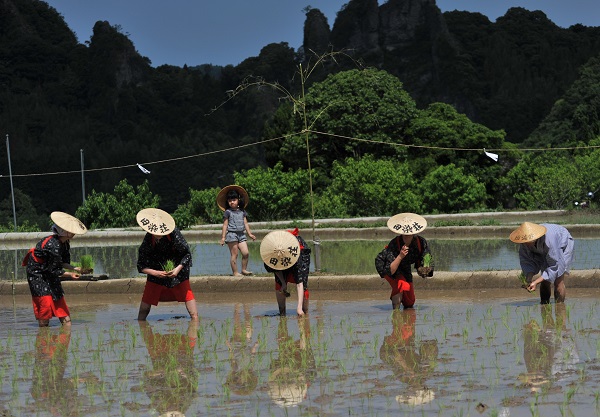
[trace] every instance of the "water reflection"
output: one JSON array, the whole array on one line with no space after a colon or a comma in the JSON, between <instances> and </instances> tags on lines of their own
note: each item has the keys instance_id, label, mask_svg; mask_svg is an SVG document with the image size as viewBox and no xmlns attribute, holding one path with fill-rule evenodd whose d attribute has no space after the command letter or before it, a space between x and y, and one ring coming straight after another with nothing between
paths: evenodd
<instances>
[{"instance_id":1,"label":"water reflection","mask_svg":"<svg viewBox=\"0 0 600 417\"><path fill-rule=\"evenodd\" d=\"M541 325L534 318L523 326L524 358L527 372L519 376L519 381L533 392L548 390L551 386L578 372L579 357L574 339L567 327L567 312L565 303L540 305L541 315ZM552 314L553 306L555 307L555 318Z\"/></svg>"},{"instance_id":2,"label":"water reflection","mask_svg":"<svg viewBox=\"0 0 600 417\"><path fill-rule=\"evenodd\" d=\"M65 377L68 360L68 353L71 337L71 331L69 326L58 329L40 328L37 334L35 342L35 359L32 378L31 394L35 402L34 406L35 412L46 411L55 416L77 416L84 412L84 408L89 401L87 396L79 396L75 379Z\"/></svg>"},{"instance_id":3,"label":"water reflection","mask_svg":"<svg viewBox=\"0 0 600 417\"><path fill-rule=\"evenodd\" d=\"M396 396L397 403L413 405L419 405L431 402L435 397L434 390L426 385L426 379L432 375L437 363L438 351L437 339L420 341L418 348L415 342L415 332L416 312L414 308L404 310L393 310L392 315L392 332L384 338L380 351L380 357L383 362L390 367L396 378L406 384L402 393Z\"/></svg>"},{"instance_id":4,"label":"water reflection","mask_svg":"<svg viewBox=\"0 0 600 417\"><path fill-rule=\"evenodd\" d=\"M253 331L252 322L252 318L249 305L237 303L234 307L234 316L232 336L226 342L229 352L229 359L231 366L231 370L226 379L226 385L231 392L240 395L249 395L256 389L258 382L258 376L254 368L255 364L256 356L259 344L258 339L252 344Z\"/></svg>"},{"instance_id":5,"label":"water reflection","mask_svg":"<svg viewBox=\"0 0 600 417\"><path fill-rule=\"evenodd\" d=\"M284 408L297 406L306 399L308 388L316 374L315 361L310 342L310 322L308 316L299 317L297 321L299 329L299 339L295 340L288 334L288 319L284 316L280 316L277 335L278 357L271 362L268 380L268 395L275 404Z\"/></svg>"},{"instance_id":6,"label":"water reflection","mask_svg":"<svg viewBox=\"0 0 600 417\"><path fill-rule=\"evenodd\" d=\"M142 388L150 400L151 408L160 415L171 416L183 416L187 411L197 395L199 373L194 363L194 350L197 340L198 321L190 321L188 325L187 334L183 334L177 331L162 334L154 332L148 321L139 321L140 331L152 363L152 368L145 371L141 382Z\"/></svg>"}]
</instances>

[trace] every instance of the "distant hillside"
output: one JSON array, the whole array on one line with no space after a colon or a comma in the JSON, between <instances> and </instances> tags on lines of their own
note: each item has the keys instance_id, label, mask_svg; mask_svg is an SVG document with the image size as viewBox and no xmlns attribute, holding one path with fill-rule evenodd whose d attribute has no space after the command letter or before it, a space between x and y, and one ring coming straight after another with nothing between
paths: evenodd
<instances>
[{"instance_id":1,"label":"distant hillside","mask_svg":"<svg viewBox=\"0 0 600 417\"><path fill-rule=\"evenodd\" d=\"M256 146L222 153L212 152L258 141L280 102L275 92L251 90L226 104L228 91L237 88L249 74L277 82L290 91L298 92L297 66L317 52L345 50L356 60L385 70L397 76L420 106L438 101L451 104L472 119L491 128L506 130L509 140L521 144L577 79L579 68L600 53L600 28L575 26L565 30L555 26L543 13L514 8L494 24L479 13L455 12L441 13L433 0L390 0L379 7L376 0L350 0L340 11L331 28L319 9L307 9L303 49L296 51L285 43L266 45L258 57L250 57L237 66L152 67L148 59L138 53L129 38L109 22L96 22L90 42L80 45L58 11L39 0L0 0L0 127L10 138L14 186L28 195L39 214L61 209L72 213L81 202L81 149L84 156L86 191L110 191L120 179L126 178L134 185L148 178L152 191L162 196L162 206L169 211L188 199L188 188L201 189L231 183L232 172L267 164L264 148ZM309 81L322 80L327 74L356 66L350 59L319 68ZM10 194L6 166L1 162L0 195L3 199ZM153 173L147 177L134 164L166 160L170 162L145 166ZM0 161L8 160L4 145L0 149ZM48 172L66 172L58 175L30 175ZM543 144L545 136L537 136L536 143Z\"/></svg>"}]
</instances>

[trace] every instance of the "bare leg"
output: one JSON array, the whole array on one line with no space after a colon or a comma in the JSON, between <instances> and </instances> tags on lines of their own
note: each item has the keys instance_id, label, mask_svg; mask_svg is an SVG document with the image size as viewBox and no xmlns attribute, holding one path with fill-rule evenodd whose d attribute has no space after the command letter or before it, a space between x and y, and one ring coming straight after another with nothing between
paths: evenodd
<instances>
[{"instance_id":1,"label":"bare leg","mask_svg":"<svg viewBox=\"0 0 600 417\"><path fill-rule=\"evenodd\" d=\"M539 284L539 288L540 294L541 304L549 304L551 295L551 285L549 281L544 280L544 281Z\"/></svg>"},{"instance_id":2,"label":"bare leg","mask_svg":"<svg viewBox=\"0 0 600 417\"><path fill-rule=\"evenodd\" d=\"M151 305L142 301L140 304L138 316L138 321L145 321L151 309Z\"/></svg>"},{"instance_id":3,"label":"bare leg","mask_svg":"<svg viewBox=\"0 0 600 417\"><path fill-rule=\"evenodd\" d=\"M303 301L302 308L305 314L307 314L309 310L309 299L307 297L303 297Z\"/></svg>"},{"instance_id":4,"label":"bare leg","mask_svg":"<svg viewBox=\"0 0 600 417\"><path fill-rule=\"evenodd\" d=\"M401 290L399 293L392 296L391 298L393 310L400 309L403 292Z\"/></svg>"},{"instance_id":5,"label":"bare leg","mask_svg":"<svg viewBox=\"0 0 600 417\"><path fill-rule=\"evenodd\" d=\"M46 319L38 319L38 323L39 327L48 327L49 325L50 320Z\"/></svg>"},{"instance_id":6,"label":"bare leg","mask_svg":"<svg viewBox=\"0 0 600 417\"><path fill-rule=\"evenodd\" d=\"M304 289L303 284L302 282L296 285L298 303L297 304L297 314L302 317L305 313L303 308L304 294Z\"/></svg>"},{"instance_id":7,"label":"bare leg","mask_svg":"<svg viewBox=\"0 0 600 417\"><path fill-rule=\"evenodd\" d=\"M242 256L242 274L247 275L251 275L251 272L248 271L247 268L249 260L249 251L248 247L247 242L244 241L239 243L239 250Z\"/></svg>"},{"instance_id":8,"label":"bare leg","mask_svg":"<svg viewBox=\"0 0 600 417\"><path fill-rule=\"evenodd\" d=\"M238 249L238 243L236 242L230 242L228 243L227 243L230 250L230 264L232 271L233 276L237 276L241 275L238 271L237 265Z\"/></svg>"},{"instance_id":9,"label":"bare leg","mask_svg":"<svg viewBox=\"0 0 600 417\"><path fill-rule=\"evenodd\" d=\"M286 299L285 295L281 292L279 291L275 291L280 315L282 316L286 316Z\"/></svg>"},{"instance_id":10,"label":"bare leg","mask_svg":"<svg viewBox=\"0 0 600 417\"><path fill-rule=\"evenodd\" d=\"M563 274L563 275L557 278L556 279L554 283L554 292L555 302L558 303L564 303L566 295L566 287L564 281L565 274Z\"/></svg>"},{"instance_id":11,"label":"bare leg","mask_svg":"<svg viewBox=\"0 0 600 417\"><path fill-rule=\"evenodd\" d=\"M287 290L287 282L285 278L284 277L284 273L280 271L275 271L275 275L278 280L281 287L281 292L287 297L289 296L289 292Z\"/></svg>"},{"instance_id":12,"label":"bare leg","mask_svg":"<svg viewBox=\"0 0 600 417\"><path fill-rule=\"evenodd\" d=\"M59 319L62 325L62 326L66 327L70 327L71 325L71 320L70 316L66 316L64 317L60 317Z\"/></svg>"},{"instance_id":13,"label":"bare leg","mask_svg":"<svg viewBox=\"0 0 600 417\"><path fill-rule=\"evenodd\" d=\"M197 321L199 319L198 316L196 300L194 300L196 299L185 302L185 304L186 308L190 316L193 321Z\"/></svg>"}]
</instances>

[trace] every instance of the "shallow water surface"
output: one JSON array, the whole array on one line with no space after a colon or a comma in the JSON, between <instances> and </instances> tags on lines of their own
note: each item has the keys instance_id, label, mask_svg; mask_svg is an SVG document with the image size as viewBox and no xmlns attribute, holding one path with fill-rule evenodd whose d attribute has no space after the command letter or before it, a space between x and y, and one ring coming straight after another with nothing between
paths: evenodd
<instances>
[{"instance_id":1,"label":"shallow water surface","mask_svg":"<svg viewBox=\"0 0 600 417\"><path fill-rule=\"evenodd\" d=\"M147 323L136 322L138 296L66 296L74 319L71 332L60 329L55 318L50 329L38 329L33 319L29 297L0 297L0 313L3 319L0 335L0 416L99 416L197 415L258 416L319 415L526 416L598 415L600 392L600 371L599 290L569 290L566 304L540 306L538 298L523 291L419 292L416 309L392 312L386 292L312 292L309 317L277 317L274 294L208 294L199 296L200 323L189 323L183 304L163 303L152 309ZM293 311L294 292L288 303L288 311Z\"/></svg>"}]
</instances>

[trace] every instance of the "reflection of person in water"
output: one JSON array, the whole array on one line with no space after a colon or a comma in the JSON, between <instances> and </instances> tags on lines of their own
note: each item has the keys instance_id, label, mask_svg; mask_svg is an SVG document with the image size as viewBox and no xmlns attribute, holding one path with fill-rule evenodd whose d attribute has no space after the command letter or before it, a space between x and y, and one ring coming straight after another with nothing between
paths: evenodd
<instances>
[{"instance_id":1,"label":"reflection of person in water","mask_svg":"<svg viewBox=\"0 0 600 417\"><path fill-rule=\"evenodd\" d=\"M577 372L577 364L579 359L574 340L568 333L566 326L566 308L564 303L556 303L555 320L552 315L552 305L544 304L540 306L541 312L542 325L533 319L523 327L524 357L527 373L519 376L521 383L530 388L532 392L538 392L542 389L549 388L552 383L566 376Z\"/></svg>"},{"instance_id":2,"label":"reflection of person in water","mask_svg":"<svg viewBox=\"0 0 600 417\"><path fill-rule=\"evenodd\" d=\"M243 305L244 315L243 323L241 317L240 304L236 304L234 308L234 314L233 333L231 339L226 341L230 355L231 370L226 380L226 384L229 389L236 394L241 395L248 395L254 391L258 382L258 377L254 368L254 362L259 342L257 341L251 346L252 334L252 320L249 309L247 305Z\"/></svg>"},{"instance_id":3,"label":"reflection of person in water","mask_svg":"<svg viewBox=\"0 0 600 417\"><path fill-rule=\"evenodd\" d=\"M296 340L288 334L288 319L281 315L278 328L278 358L273 360L270 367L270 375L268 381L268 393L274 403L282 407L294 407L301 403L306 397L308 388L316 373L315 361L310 344L310 322L307 316L298 319L300 340Z\"/></svg>"},{"instance_id":4,"label":"reflection of person in water","mask_svg":"<svg viewBox=\"0 0 600 417\"><path fill-rule=\"evenodd\" d=\"M197 393L199 375L194 362L194 349L197 339L198 320L190 320L186 335L178 332L163 334L154 333L150 324L146 321L139 321L141 333L152 362L153 369L144 372L144 379L142 383L144 389L151 402L153 408L162 416L182 416L190 406Z\"/></svg>"},{"instance_id":5,"label":"reflection of person in water","mask_svg":"<svg viewBox=\"0 0 600 417\"><path fill-rule=\"evenodd\" d=\"M64 377L68 359L68 351L71 335L70 326L64 326L57 332L46 327L39 328L35 343L35 363L33 371L31 394L38 410L46 410L56 416L68 416L78 414L83 405L80 397L76 395L77 389L72 380Z\"/></svg>"},{"instance_id":6,"label":"reflection of person in water","mask_svg":"<svg viewBox=\"0 0 600 417\"><path fill-rule=\"evenodd\" d=\"M392 333L384 338L380 351L380 357L383 362L390 366L396 377L407 385L406 391L396 397L397 402L413 405L425 404L433 400L435 396L434 392L425 385L426 378L431 375L435 367L438 354L437 340L422 341L417 351L415 340L415 332L416 312L413 308L404 310L394 310L392 314Z\"/></svg>"}]
</instances>

